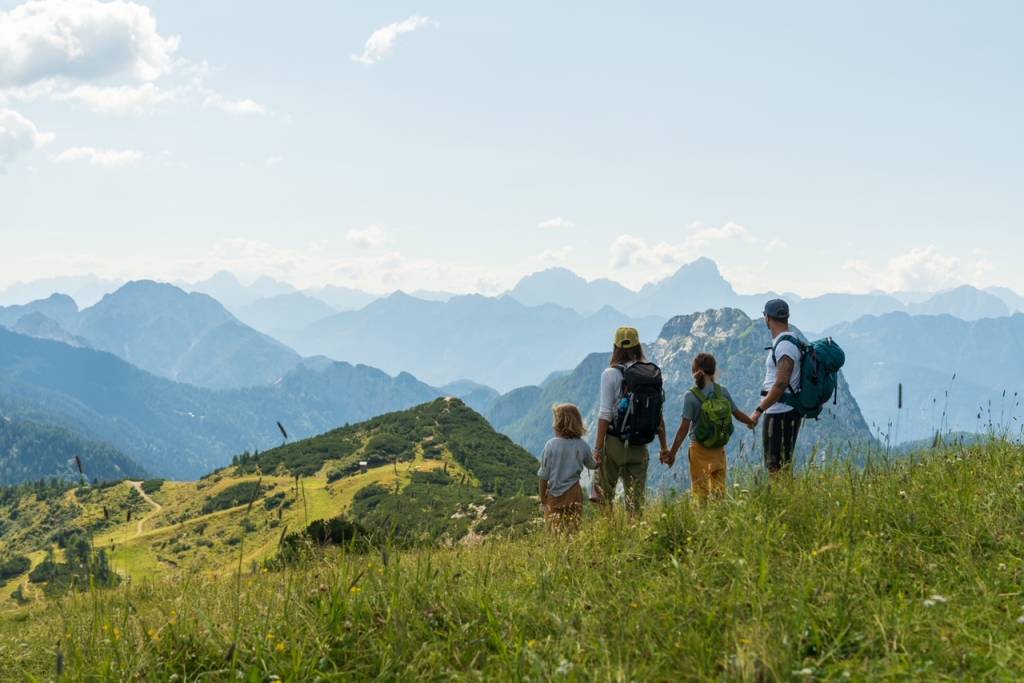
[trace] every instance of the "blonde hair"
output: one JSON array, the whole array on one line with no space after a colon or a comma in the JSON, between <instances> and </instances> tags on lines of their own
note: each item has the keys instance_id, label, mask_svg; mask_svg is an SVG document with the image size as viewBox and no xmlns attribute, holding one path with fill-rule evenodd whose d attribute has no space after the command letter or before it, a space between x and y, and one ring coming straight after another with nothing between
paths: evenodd
<instances>
[{"instance_id":1,"label":"blonde hair","mask_svg":"<svg viewBox=\"0 0 1024 683\"><path fill-rule=\"evenodd\" d=\"M552 426L556 435L568 439L582 438L587 432L581 413L576 405L568 403L562 403L554 406L552 410L553 414L553 422Z\"/></svg>"}]
</instances>

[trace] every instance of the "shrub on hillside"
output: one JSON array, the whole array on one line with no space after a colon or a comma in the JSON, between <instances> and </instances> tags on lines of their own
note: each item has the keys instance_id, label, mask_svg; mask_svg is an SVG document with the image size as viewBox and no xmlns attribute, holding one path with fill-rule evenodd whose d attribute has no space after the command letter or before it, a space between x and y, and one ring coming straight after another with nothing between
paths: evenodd
<instances>
[{"instance_id":1,"label":"shrub on hillside","mask_svg":"<svg viewBox=\"0 0 1024 683\"><path fill-rule=\"evenodd\" d=\"M144 493L148 495L152 495L160 490L165 482L163 479L151 479L143 482L141 486Z\"/></svg>"},{"instance_id":2,"label":"shrub on hillside","mask_svg":"<svg viewBox=\"0 0 1024 683\"><path fill-rule=\"evenodd\" d=\"M12 557L0 558L0 583L8 581L29 571L31 567L31 562L29 558L21 555L17 555Z\"/></svg>"},{"instance_id":3,"label":"shrub on hillside","mask_svg":"<svg viewBox=\"0 0 1024 683\"><path fill-rule=\"evenodd\" d=\"M259 498L265 488L257 482L242 482L228 487L208 499L201 509L202 515L247 504L252 500Z\"/></svg>"}]
</instances>

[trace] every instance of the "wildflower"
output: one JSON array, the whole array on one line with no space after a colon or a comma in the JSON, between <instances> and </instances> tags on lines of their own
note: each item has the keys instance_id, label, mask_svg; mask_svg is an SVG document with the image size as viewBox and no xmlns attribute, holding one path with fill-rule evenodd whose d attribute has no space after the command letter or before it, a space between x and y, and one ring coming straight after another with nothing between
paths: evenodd
<instances>
[{"instance_id":1,"label":"wildflower","mask_svg":"<svg viewBox=\"0 0 1024 683\"><path fill-rule=\"evenodd\" d=\"M277 653L281 653L285 652L286 648L286 646L284 642L280 642L276 645L275 649Z\"/></svg>"},{"instance_id":2,"label":"wildflower","mask_svg":"<svg viewBox=\"0 0 1024 683\"><path fill-rule=\"evenodd\" d=\"M563 676L568 675L572 668L572 664L570 662L563 658L560 662L559 666L556 671L557 674Z\"/></svg>"},{"instance_id":3,"label":"wildflower","mask_svg":"<svg viewBox=\"0 0 1024 683\"><path fill-rule=\"evenodd\" d=\"M801 676L808 677L813 676L814 670L810 668L805 668L798 671L793 671L793 675L797 676Z\"/></svg>"},{"instance_id":4,"label":"wildflower","mask_svg":"<svg viewBox=\"0 0 1024 683\"><path fill-rule=\"evenodd\" d=\"M352 594L357 594L362 591L361 590L358 586L352 586L349 592Z\"/></svg>"},{"instance_id":5,"label":"wildflower","mask_svg":"<svg viewBox=\"0 0 1024 683\"><path fill-rule=\"evenodd\" d=\"M537 646L538 642L539 641L533 640L532 639L527 642L527 647L531 649L535 648Z\"/></svg>"},{"instance_id":6,"label":"wildflower","mask_svg":"<svg viewBox=\"0 0 1024 683\"><path fill-rule=\"evenodd\" d=\"M906 491L904 490L900 490L898 494L900 498L905 499L909 497Z\"/></svg>"},{"instance_id":7,"label":"wildflower","mask_svg":"<svg viewBox=\"0 0 1024 683\"><path fill-rule=\"evenodd\" d=\"M115 640L115 641L119 641L121 638L121 632L119 628L115 627L113 630L113 636Z\"/></svg>"}]
</instances>

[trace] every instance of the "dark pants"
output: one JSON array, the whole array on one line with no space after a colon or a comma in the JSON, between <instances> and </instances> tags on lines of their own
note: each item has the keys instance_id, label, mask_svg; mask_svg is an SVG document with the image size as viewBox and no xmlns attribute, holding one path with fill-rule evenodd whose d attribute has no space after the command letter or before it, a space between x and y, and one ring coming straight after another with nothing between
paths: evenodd
<instances>
[{"instance_id":1,"label":"dark pants","mask_svg":"<svg viewBox=\"0 0 1024 683\"><path fill-rule=\"evenodd\" d=\"M763 436L764 459L766 469L772 473L778 472L785 467L791 467L802 420L799 414L795 409L784 413L764 415Z\"/></svg>"}]
</instances>

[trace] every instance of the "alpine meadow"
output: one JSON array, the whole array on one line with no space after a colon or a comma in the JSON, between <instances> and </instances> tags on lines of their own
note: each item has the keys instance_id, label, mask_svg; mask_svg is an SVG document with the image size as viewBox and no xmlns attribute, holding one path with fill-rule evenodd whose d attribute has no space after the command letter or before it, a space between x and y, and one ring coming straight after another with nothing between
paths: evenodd
<instances>
[{"instance_id":1,"label":"alpine meadow","mask_svg":"<svg viewBox=\"0 0 1024 683\"><path fill-rule=\"evenodd\" d=\"M1024 251L1024 69L1020 3L694 3L456 3L169 3L162 0L0 0L0 683L440 681L533 682L1015 681L1024 679L1024 281L1016 256Z\"/></svg>"}]
</instances>

